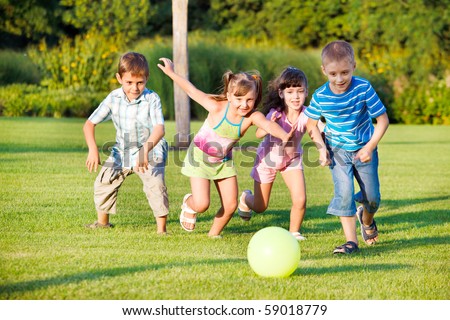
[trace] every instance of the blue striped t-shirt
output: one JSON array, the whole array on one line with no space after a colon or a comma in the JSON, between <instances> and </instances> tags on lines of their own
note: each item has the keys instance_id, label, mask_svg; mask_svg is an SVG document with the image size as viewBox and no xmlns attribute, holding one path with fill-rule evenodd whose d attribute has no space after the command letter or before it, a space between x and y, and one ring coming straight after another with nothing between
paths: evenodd
<instances>
[{"instance_id":1,"label":"blue striped t-shirt","mask_svg":"<svg viewBox=\"0 0 450 320\"><path fill-rule=\"evenodd\" d=\"M322 115L326 121L325 133L328 144L333 147L338 147L348 151L356 151L360 149L369 141L372 136L374 129L372 122L372 118L376 118L386 112L386 109L373 88L367 80L359 77L353 76L350 86L346 92L341 94L334 94L329 87L329 81L316 90L312 97L309 107L306 108L305 113L310 119L319 120Z\"/></svg>"},{"instance_id":2,"label":"blue striped t-shirt","mask_svg":"<svg viewBox=\"0 0 450 320\"><path fill-rule=\"evenodd\" d=\"M162 109L159 96L153 91L146 88L142 94L136 99L130 102L127 98L122 88L118 88L110 93L88 119L95 124L112 119L116 130L116 142L112 150L111 156L114 158L114 167L119 167L130 168L135 166L139 150L147 140L152 132L155 125L164 124ZM166 160L168 148L166 140L163 137L155 147L150 151L149 160L153 159Z\"/></svg>"}]
</instances>

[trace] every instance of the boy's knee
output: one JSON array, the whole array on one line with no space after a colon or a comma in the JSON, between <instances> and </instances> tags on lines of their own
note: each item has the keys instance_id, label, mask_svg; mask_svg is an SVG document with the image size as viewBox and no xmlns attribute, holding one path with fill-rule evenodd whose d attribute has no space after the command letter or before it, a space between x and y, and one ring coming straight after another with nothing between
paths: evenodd
<instances>
[{"instance_id":1,"label":"boy's knee","mask_svg":"<svg viewBox=\"0 0 450 320\"><path fill-rule=\"evenodd\" d=\"M377 200L373 201L368 201L366 208L367 211L372 214L376 213L379 207L380 201L378 198Z\"/></svg>"}]
</instances>

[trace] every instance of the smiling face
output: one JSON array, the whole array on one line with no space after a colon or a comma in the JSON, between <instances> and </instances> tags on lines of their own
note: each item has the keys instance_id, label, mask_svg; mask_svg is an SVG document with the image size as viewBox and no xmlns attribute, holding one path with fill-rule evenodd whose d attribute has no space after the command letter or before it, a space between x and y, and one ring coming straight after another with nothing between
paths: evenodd
<instances>
[{"instance_id":1,"label":"smiling face","mask_svg":"<svg viewBox=\"0 0 450 320\"><path fill-rule=\"evenodd\" d=\"M130 102L138 98L142 94L144 90L146 85L147 79L144 75L132 75L131 72L125 72L121 77L117 72L116 77L118 81L122 86L123 90Z\"/></svg>"},{"instance_id":2,"label":"smiling face","mask_svg":"<svg viewBox=\"0 0 450 320\"><path fill-rule=\"evenodd\" d=\"M356 64L347 59L341 60L325 61L322 66L322 71L329 81L329 85L332 92L336 94L341 94L347 91L351 83L353 73L356 67Z\"/></svg>"},{"instance_id":3,"label":"smiling face","mask_svg":"<svg viewBox=\"0 0 450 320\"><path fill-rule=\"evenodd\" d=\"M301 87L288 87L282 90L279 90L279 94L280 98L284 101L285 104L288 109L287 111L289 112L289 110L296 111L300 111L302 108L304 104L308 94L307 90L305 87L299 86Z\"/></svg>"},{"instance_id":4,"label":"smiling face","mask_svg":"<svg viewBox=\"0 0 450 320\"><path fill-rule=\"evenodd\" d=\"M230 107L234 108L239 116L245 116L251 112L254 108L257 94L256 95L256 90L250 90L244 95L236 95L236 91L232 93L228 92L227 94L227 98L230 104Z\"/></svg>"}]
</instances>

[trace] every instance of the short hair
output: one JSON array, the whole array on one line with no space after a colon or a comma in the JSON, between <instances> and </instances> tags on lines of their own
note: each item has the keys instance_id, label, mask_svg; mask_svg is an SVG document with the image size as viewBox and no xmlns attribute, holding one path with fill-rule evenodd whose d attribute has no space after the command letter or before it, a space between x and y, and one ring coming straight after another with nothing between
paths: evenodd
<instances>
[{"instance_id":1,"label":"short hair","mask_svg":"<svg viewBox=\"0 0 450 320\"><path fill-rule=\"evenodd\" d=\"M329 43L323 48L321 56L322 60L322 64L333 61L338 61L347 60L351 63L354 63L355 61L354 51L350 43L342 40L337 40Z\"/></svg>"},{"instance_id":2,"label":"short hair","mask_svg":"<svg viewBox=\"0 0 450 320\"><path fill-rule=\"evenodd\" d=\"M124 73L129 72L134 76L145 76L148 80L149 74L149 68L148 63L144 55L134 52L127 52L120 57L118 65L118 74L122 77Z\"/></svg>"}]
</instances>

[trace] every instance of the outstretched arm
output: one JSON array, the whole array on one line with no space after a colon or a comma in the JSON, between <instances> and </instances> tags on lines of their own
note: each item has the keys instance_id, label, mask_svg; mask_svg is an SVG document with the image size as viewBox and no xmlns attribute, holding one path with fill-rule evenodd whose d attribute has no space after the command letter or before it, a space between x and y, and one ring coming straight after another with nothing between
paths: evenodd
<instances>
[{"instance_id":1,"label":"outstretched arm","mask_svg":"<svg viewBox=\"0 0 450 320\"><path fill-rule=\"evenodd\" d=\"M358 159L362 162L368 162L371 160L373 152L384 135L389 125L389 121L387 113L383 113L383 114L377 117L377 123L373 134L371 138L367 144L363 148L359 150L354 159Z\"/></svg>"},{"instance_id":2,"label":"outstretched arm","mask_svg":"<svg viewBox=\"0 0 450 320\"><path fill-rule=\"evenodd\" d=\"M321 166L323 166L330 165L331 161L330 160L329 154L327 150L320 131L317 125L318 125L318 120L314 120L310 118L309 118L306 125L308 133L315 144L319 152L319 159Z\"/></svg>"},{"instance_id":3,"label":"outstretched arm","mask_svg":"<svg viewBox=\"0 0 450 320\"><path fill-rule=\"evenodd\" d=\"M281 139L284 143L288 142L293 133L292 129L290 133L287 132L279 125L276 122L266 119L262 113L258 111L256 111L251 115L252 119L252 124L256 125L259 128L277 138Z\"/></svg>"},{"instance_id":4,"label":"outstretched arm","mask_svg":"<svg viewBox=\"0 0 450 320\"><path fill-rule=\"evenodd\" d=\"M174 70L174 64L169 58L164 58L158 59L164 63L156 65L169 77L192 99L204 107L206 110L211 111L210 108L211 102L213 101L209 95L198 89L188 80L184 78L177 74Z\"/></svg>"},{"instance_id":5,"label":"outstretched arm","mask_svg":"<svg viewBox=\"0 0 450 320\"><path fill-rule=\"evenodd\" d=\"M99 163L100 165L100 158L95 138L95 124L89 120L87 120L84 125L83 130L85 138L89 151L88 156L86 162L86 166L90 173L93 169L96 173Z\"/></svg>"},{"instance_id":6,"label":"outstretched arm","mask_svg":"<svg viewBox=\"0 0 450 320\"><path fill-rule=\"evenodd\" d=\"M264 138L267 134L269 132L267 132L261 128L258 127L255 133L256 137L259 139ZM274 122L281 117L281 113L277 111L273 111L275 112L272 112L271 118L270 120Z\"/></svg>"}]
</instances>

